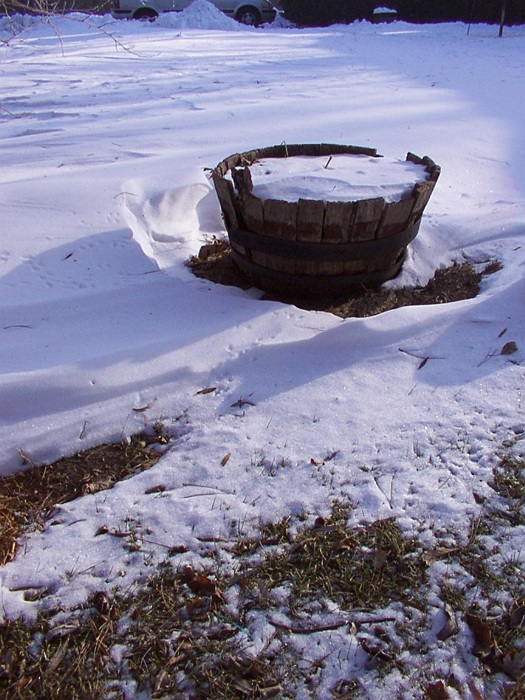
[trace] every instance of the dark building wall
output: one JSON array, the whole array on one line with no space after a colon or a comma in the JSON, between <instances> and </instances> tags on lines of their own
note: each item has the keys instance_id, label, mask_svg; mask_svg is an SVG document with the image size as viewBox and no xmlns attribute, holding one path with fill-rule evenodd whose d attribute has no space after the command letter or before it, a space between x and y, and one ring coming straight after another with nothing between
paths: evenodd
<instances>
[{"instance_id":1,"label":"dark building wall","mask_svg":"<svg viewBox=\"0 0 525 700\"><path fill-rule=\"evenodd\" d=\"M414 22L434 22L453 21L499 23L501 15L503 0L384 0L313 0L281 0L285 11L285 16L293 22L302 26L325 26L336 23L349 23L356 20L371 19L375 8L385 6L397 11L399 19ZM525 0L506 0L506 24L518 24L525 23Z\"/></svg>"}]
</instances>

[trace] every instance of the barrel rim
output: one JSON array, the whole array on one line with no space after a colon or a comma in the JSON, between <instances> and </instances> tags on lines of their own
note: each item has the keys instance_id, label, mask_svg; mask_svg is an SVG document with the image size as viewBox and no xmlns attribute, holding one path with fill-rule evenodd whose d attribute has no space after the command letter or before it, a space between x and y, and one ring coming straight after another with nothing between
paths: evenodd
<instances>
[{"instance_id":1,"label":"barrel rim","mask_svg":"<svg viewBox=\"0 0 525 700\"><path fill-rule=\"evenodd\" d=\"M287 158L307 155L316 156L330 156L343 154L354 155L365 155L382 159L383 155L378 153L376 148L352 145L323 143L317 144L290 144L282 143L277 145L253 149L249 151L233 154L224 159L211 170L211 177L213 181L217 179L225 179L226 174L233 169L240 167L247 168L261 158ZM405 160L424 166L429 177L420 182L436 182L441 173L441 168L428 156L420 157L409 151L406 155ZM350 201L367 201L365 200L346 200ZM251 196L261 199L254 195L250 192Z\"/></svg>"}]
</instances>

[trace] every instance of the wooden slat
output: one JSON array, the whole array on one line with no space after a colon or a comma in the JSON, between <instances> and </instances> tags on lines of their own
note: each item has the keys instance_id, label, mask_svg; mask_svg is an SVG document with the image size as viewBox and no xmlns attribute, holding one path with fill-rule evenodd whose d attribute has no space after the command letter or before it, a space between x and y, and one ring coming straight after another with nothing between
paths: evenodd
<instances>
[{"instance_id":1,"label":"wooden slat","mask_svg":"<svg viewBox=\"0 0 525 700\"><path fill-rule=\"evenodd\" d=\"M430 180L416 184L413 189L413 196L415 199L414 207L408 221L408 226L410 226L416 222L421 218L423 211L427 204L433 191L436 182Z\"/></svg>"},{"instance_id":2,"label":"wooden slat","mask_svg":"<svg viewBox=\"0 0 525 700\"><path fill-rule=\"evenodd\" d=\"M232 155L227 158L225 162L226 162L228 170L231 170L238 166L240 162L241 156L241 155L237 153Z\"/></svg>"},{"instance_id":3,"label":"wooden slat","mask_svg":"<svg viewBox=\"0 0 525 700\"><path fill-rule=\"evenodd\" d=\"M424 165L427 172L429 176L430 180L436 182L440 175L441 169L432 159L427 156L425 156L422 158L410 152L406 155L406 160L414 163L420 165Z\"/></svg>"},{"instance_id":4,"label":"wooden slat","mask_svg":"<svg viewBox=\"0 0 525 700\"><path fill-rule=\"evenodd\" d=\"M259 234L263 234L265 230L263 208L262 200L252 194L248 193L243 196L242 203L243 211L247 229Z\"/></svg>"},{"instance_id":5,"label":"wooden slat","mask_svg":"<svg viewBox=\"0 0 525 700\"><path fill-rule=\"evenodd\" d=\"M369 240L374 239L376 234L385 204L385 200L380 197L366 200L360 200L357 205L354 223L350 232L350 238L355 241L364 240Z\"/></svg>"},{"instance_id":6,"label":"wooden slat","mask_svg":"<svg viewBox=\"0 0 525 700\"><path fill-rule=\"evenodd\" d=\"M423 165L423 159L415 154L410 152L408 152L406 156L406 160L418 165Z\"/></svg>"},{"instance_id":7,"label":"wooden slat","mask_svg":"<svg viewBox=\"0 0 525 700\"><path fill-rule=\"evenodd\" d=\"M264 234L286 239L295 240L296 230L297 208L297 203L291 203L278 200L260 200L263 208L264 230ZM291 259L281 258L280 256L256 251L252 251L254 262L274 270L295 274L296 268L295 260Z\"/></svg>"},{"instance_id":8,"label":"wooden slat","mask_svg":"<svg viewBox=\"0 0 525 700\"><path fill-rule=\"evenodd\" d=\"M250 251L246 248L243 246L238 244L231 241L230 240L230 245L232 249L242 256L246 258L251 259Z\"/></svg>"},{"instance_id":9,"label":"wooden slat","mask_svg":"<svg viewBox=\"0 0 525 700\"><path fill-rule=\"evenodd\" d=\"M231 172L233 181L238 192L241 197L246 193L251 193L253 188L252 176L249 167L238 167L231 170Z\"/></svg>"},{"instance_id":10,"label":"wooden slat","mask_svg":"<svg viewBox=\"0 0 525 700\"><path fill-rule=\"evenodd\" d=\"M226 161L222 161L222 162L218 164L214 170L212 172L212 179L213 179L218 176L220 177L224 177L227 173L228 170L228 166Z\"/></svg>"},{"instance_id":11,"label":"wooden slat","mask_svg":"<svg viewBox=\"0 0 525 700\"><path fill-rule=\"evenodd\" d=\"M374 148L356 146L352 146L348 145L350 146L346 146L344 151L340 151L347 154L366 155L373 157L381 158L382 156L378 154L376 149Z\"/></svg>"},{"instance_id":12,"label":"wooden slat","mask_svg":"<svg viewBox=\"0 0 525 700\"><path fill-rule=\"evenodd\" d=\"M302 241L321 242L323 233L324 201L315 200L299 199L297 207L296 241Z\"/></svg>"},{"instance_id":13,"label":"wooden slat","mask_svg":"<svg viewBox=\"0 0 525 700\"><path fill-rule=\"evenodd\" d=\"M230 181L218 176L214 176L213 179L216 191L224 218L225 223L227 230L235 229L240 227L238 211L236 207L236 203L233 185Z\"/></svg>"},{"instance_id":14,"label":"wooden slat","mask_svg":"<svg viewBox=\"0 0 525 700\"><path fill-rule=\"evenodd\" d=\"M286 146L283 144L279 145L271 146L259 149L259 159L264 158L283 158L287 157Z\"/></svg>"},{"instance_id":15,"label":"wooden slat","mask_svg":"<svg viewBox=\"0 0 525 700\"><path fill-rule=\"evenodd\" d=\"M302 149L302 155L309 156L317 156L322 155L321 150L321 144L305 144Z\"/></svg>"},{"instance_id":16,"label":"wooden slat","mask_svg":"<svg viewBox=\"0 0 525 700\"><path fill-rule=\"evenodd\" d=\"M435 165L431 168L430 173L430 179L435 182L438 180L441 173L441 167L437 165Z\"/></svg>"},{"instance_id":17,"label":"wooden slat","mask_svg":"<svg viewBox=\"0 0 525 700\"><path fill-rule=\"evenodd\" d=\"M297 272L296 267L297 262L293 259L285 258L277 255L265 254L256 251L252 251L253 260L258 263L269 269L295 274Z\"/></svg>"},{"instance_id":18,"label":"wooden slat","mask_svg":"<svg viewBox=\"0 0 525 700\"><path fill-rule=\"evenodd\" d=\"M259 149L253 149L253 150L240 154L240 165L248 166L254 163L259 157Z\"/></svg>"},{"instance_id":19,"label":"wooden slat","mask_svg":"<svg viewBox=\"0 0 525 700\"><path fill-rule=\"evenodd\" d=\"M323 228L322 242L326 242L341 243L349 240L349 233L354 220L357 207L357 203L353 202L328 201L326 205Z\"/></svg>"},{"instance_id":20,"label":"wooden slat","mask_svg":"<svg viewBox=\"0 0 525 700\"><path fill-rule=\"evenodd\" d=\"M296 234L297 210L297 203L269 199L263 201L264 231L267 235L276 236L284 239L295 240Z\"/></svg>"},{"instance_id":21,"label":"wooden slat","mask_svg":"<svg viewBox=\"0 0 525 700\"><path fill-rule=\"evenodd\" d=\"M321 244L323 228L324 206L324 201L299 199L297 211L297 223L296 240L317 243ZM296 271L300 274L313 275L326 274L326 265L318 261L304 260L296 261ZM328 264L328 269L332 269L334 265ZM325 269L322 273L320 268Z\"/></svg>"},{"instance_id":22,"label":"wooden slat","mask_svg":"<svg viewBox=\"0 0 525 700\"><path fill-rule=\"evenodd\" d=\"M384 208L383 215L377 233L377 239L382 238L396 234L407 229L410 216L416 202L416 198L412 196L395 202L387 203Z\"/></svg>"},{"instance_id":23,"label":"wooden slat","mask_svg":"<svg viewBox=\"0 0 525 700\"><path fill-rule=\"evenodd\" d=\"M366 269L367 272L372 272L385 271L385 273L392 268L397 261L403 258L407 247L403 247L387 255L377 255L369 259Z\"/></svg>"},{"instance_id":24,"label":"wooden slat","mask_svg":"<svg viewBox=\"0 0 525 700\"><path fill-rule=\"evenodd\" d=\"M365 273L367 269L368 261L366 260L357 260L353 261L347 261L340 263L341 269L339 274L353 275Z\"/></svg>"}]
</instances>

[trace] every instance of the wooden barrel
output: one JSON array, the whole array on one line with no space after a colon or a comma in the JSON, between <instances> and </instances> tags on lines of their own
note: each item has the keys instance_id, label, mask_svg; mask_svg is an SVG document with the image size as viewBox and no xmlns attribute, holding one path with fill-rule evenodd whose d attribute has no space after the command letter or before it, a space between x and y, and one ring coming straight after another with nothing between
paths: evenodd
<instances>
[{"instance_id":1,"label":"wooden barrel","mask_svg":"<svg viewBox=\"0 0 525 700\"><path fill-rule=\"evenodd\" d=\"M339 294L362 286L369 287L376 286L396 276L400 271L408 244L417 236L424 208L429 200L441 170L429 157L420 158L410 152L405 159L424 166L427 177L414 185L410 194L397 201L387 202L381 197L351 201L333 201L300 199L296 202L260 198L254 195L250 167L256 161L263 158L287 158L297 156L332 156L338 154L361 154L380 158L375 149L355 146L331 144L283 144L232 155L218 164L211 174L228 233L233 258L239 268L249 275L254 285L267 291L291 293L301 296L325 296Z\"/></svg>"}]
</instances>

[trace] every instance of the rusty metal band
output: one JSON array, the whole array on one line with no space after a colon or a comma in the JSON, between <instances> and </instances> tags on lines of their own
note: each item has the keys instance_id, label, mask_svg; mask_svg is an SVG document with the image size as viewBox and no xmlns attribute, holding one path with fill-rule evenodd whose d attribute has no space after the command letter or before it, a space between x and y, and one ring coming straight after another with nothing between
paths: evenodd
<instances>
[{"instance_id":1,"label":"rusty metal band","mask_svg":"<svg viewBox=\"0 0 525 700\"><path fill-rule=\"evenodd\" d=\"M308 261L340 262L362 260L395 253L404 248L417 236L421 220L399 233L384 238L362 241L339 243L295 241L257 233L241 229L233 229L228 232L230 240L234 245L242 246L250 250L289 259Z\"/></svg>"}]
</instances>

